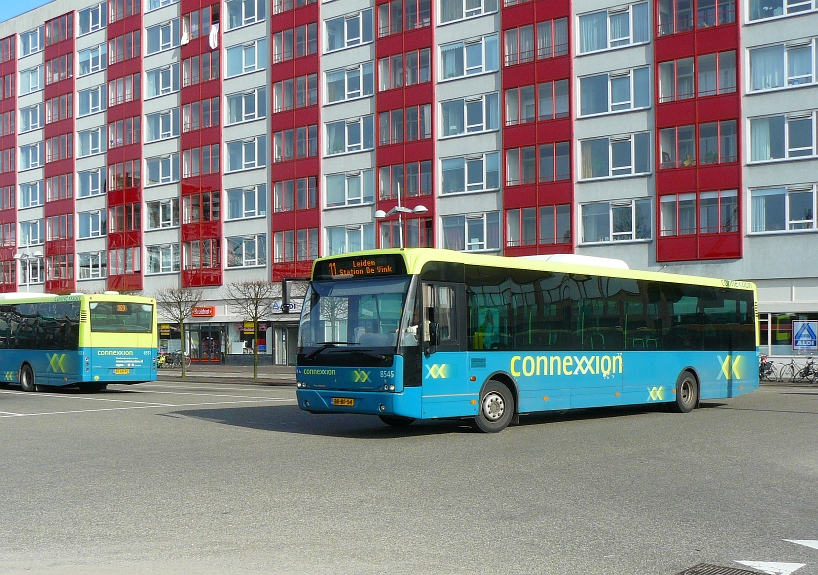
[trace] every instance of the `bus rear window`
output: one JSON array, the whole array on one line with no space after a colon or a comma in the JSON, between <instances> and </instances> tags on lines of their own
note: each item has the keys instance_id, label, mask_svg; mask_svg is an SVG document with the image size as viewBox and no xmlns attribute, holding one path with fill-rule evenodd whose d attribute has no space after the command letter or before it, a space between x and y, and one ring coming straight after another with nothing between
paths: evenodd
<instances>
[{"instance_id":1,"label":"bus rear window","mask_svg":"<svg viewBox=\"0 0 818 575\"><path fill-rule=\"evenodd\" d=\"M126 302L90 302L90 323L92 332L104 332L151 333L153 329L153 304L141 304Z\"/></svg>"}]
</instances>

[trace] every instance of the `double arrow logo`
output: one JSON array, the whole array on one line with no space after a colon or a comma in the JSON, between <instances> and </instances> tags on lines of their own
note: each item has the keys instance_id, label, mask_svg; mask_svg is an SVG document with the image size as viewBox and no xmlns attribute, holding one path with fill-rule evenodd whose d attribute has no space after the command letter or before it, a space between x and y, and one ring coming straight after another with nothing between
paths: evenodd
<instances>
[{"instance_id":1,"label":"double arrow logo","mask_svg":"<svg viewBox=\"0 0 818 575\"><path fill-rule=\"evenodd\" d=\"M650 396L651 401L664 401L664 390L663 385L659 387L654 387L648 389Z\"/></svg>"},{"instance_id":2,"label":"double arrow logo","mask_svg":"<svg viewBox=\"0 0 818 575\"><path fill-rule=\"evenodd\" d=\"M443 379L447 378L446 369L448 364L434 364L430 366L427 366L427 378L430 377L433 379L437 379L439 378Z\"/></svg>"},{"instance_id":3,"label":"double arrow logo","mask_svg":"<svg viewBox=\"0 0 818 575\"><path fill-rule=\"evenodd\" d=\"M363 383L369 381L369 372L362 370L353 370L352 375L353 373L353 383Z\"/></svg>"},{"instance_id":4,"label":"double arrow logo","mask_svg":"<svg viewBox=\"0 0 818 575\"><path fill-rule=\"evenodd\" d=\"M731 379L731 371L732 373L732 378L737 379L741 379L741 376L738 370L738 365L741 359L741 356L734 356L729 355L724 359L720 356L717 357L721 365L721 371L718 376L717 380L722 378L722 374L727 379Z\"/></svg>"},{"instance_id":5,"label":"double arrow logo","mask_svg":"<svg viewBox=\"0 0 818 575\"><path fill-rule=\"evenodd\" d=\"M5 381L13 381L14 377L14 372L12 371L7 371L4 373L5 377Z\"/></svg>"},{"instance_id":6,"label":"double arrow logo","mask_svg":"<svg viewBox=\"0 0 818 575\"><path fill-rule=\"evenodd\" d=\"M54 354L49 356L49 366L51 370L55 373L59 372L64 373L66 372L66 368L64 364L66 358L66 354Z\"/></svg>"}]
</instances>

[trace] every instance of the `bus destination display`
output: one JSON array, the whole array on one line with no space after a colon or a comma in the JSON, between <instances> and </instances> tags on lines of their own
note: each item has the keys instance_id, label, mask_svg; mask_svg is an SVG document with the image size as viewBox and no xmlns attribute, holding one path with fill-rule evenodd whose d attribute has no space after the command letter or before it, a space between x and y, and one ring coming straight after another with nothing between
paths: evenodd
<instances>
[{"instance_id":1,"label":"bus destination display","mask_svg":"<svg viewBox=\"0 0 818 575\"><path fill-rule=\"evenodd\" d=\"M402 275L406 273L404 261L398 254L385 254L383 255L372 255L335 259L316 262L313 279L330 279L383 276Z\"/></svg>"}]
</instances>

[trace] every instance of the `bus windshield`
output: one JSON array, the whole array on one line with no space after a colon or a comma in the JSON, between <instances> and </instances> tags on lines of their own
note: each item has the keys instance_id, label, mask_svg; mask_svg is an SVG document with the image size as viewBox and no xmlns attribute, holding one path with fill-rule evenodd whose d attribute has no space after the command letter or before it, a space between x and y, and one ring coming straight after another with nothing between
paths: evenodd
<instances>
[{"instance_id":1,"label":"bus windshield","mask_svg":"<svg viewBox=\"0 0 818 575\"><path fill-rule=\"evenodd\" d=\"M124 302L115 302L105 301L95 302L91 301L90 306L90 326L92 332L108 332L151 333L153 329L153 305Z\"/></svg>"},{"instance_id":2,"label":"bus windshield","mask_svg":"<svg viewBox=\"0 0 818 575\"><path fill-rule=\"evenodd\" d=\"M311 283L306 295L300 320L299 347L302 352L311 348L346 346L358 346L362 348L390 348L394 353L397 343L397 335L412 276L393 276L379 278L315 281Z\"/></svg>"}]
</instances>

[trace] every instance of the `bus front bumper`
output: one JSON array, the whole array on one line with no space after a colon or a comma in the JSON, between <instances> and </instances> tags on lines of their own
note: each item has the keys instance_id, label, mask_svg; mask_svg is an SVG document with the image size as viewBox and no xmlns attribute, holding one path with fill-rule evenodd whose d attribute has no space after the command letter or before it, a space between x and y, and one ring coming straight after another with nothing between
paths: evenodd
<instances>
[{"instance_id":1,"label":"bus front bumper","mask_svg":"<svg viewBox=\"0 0 818 575\"><path fill-rule=\"evenodd\" d=\"M398 393L378 392L361 392L341 390L328 390L298 389L296 394L299 407L304 410L314 413L351 413L381 415L391 415L416 418L420 418L420 388L407 388L402 392Z\"/></svg>"}]
</instances>

